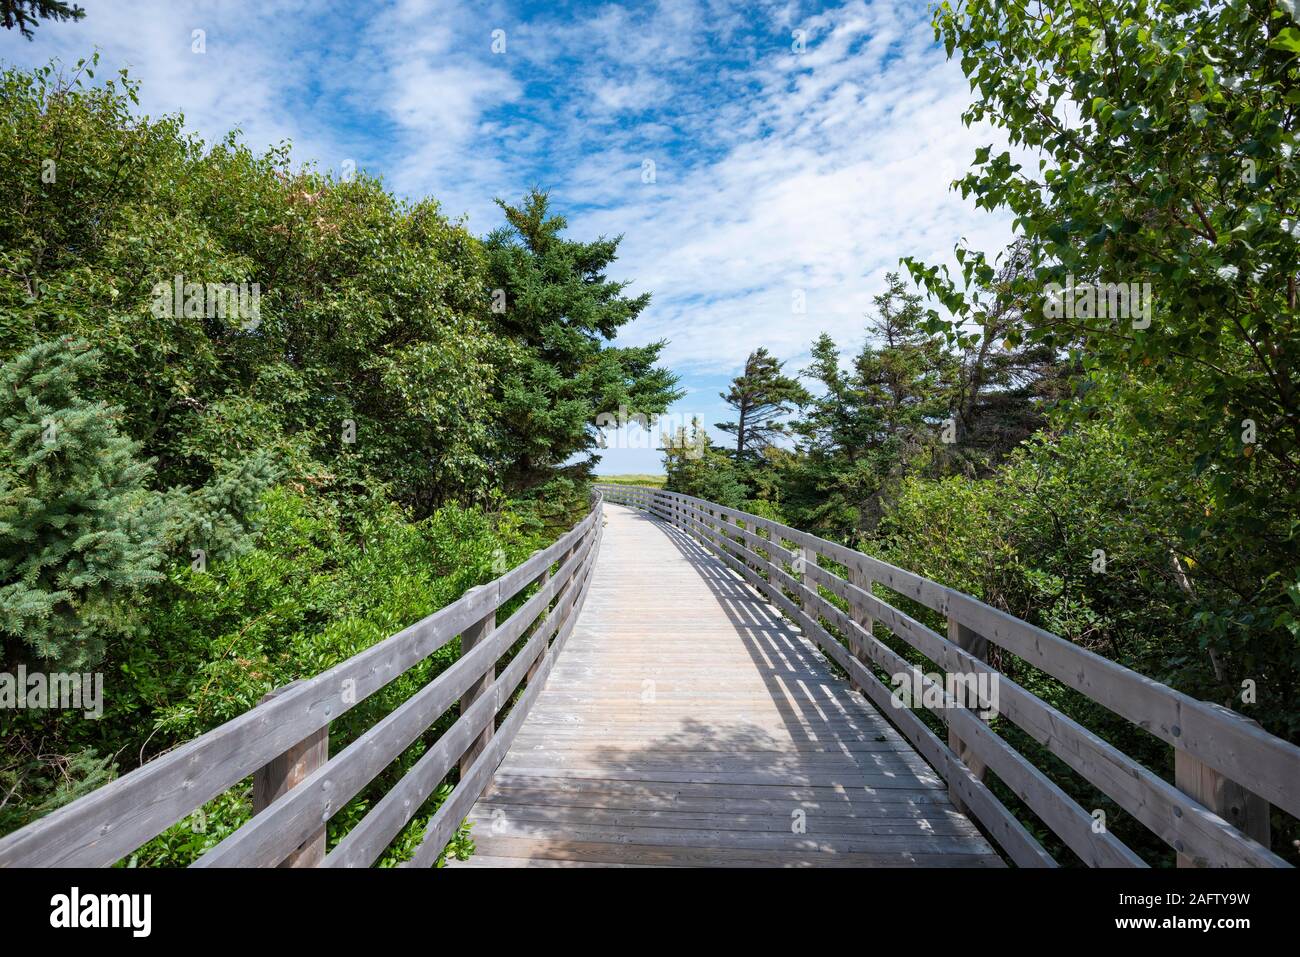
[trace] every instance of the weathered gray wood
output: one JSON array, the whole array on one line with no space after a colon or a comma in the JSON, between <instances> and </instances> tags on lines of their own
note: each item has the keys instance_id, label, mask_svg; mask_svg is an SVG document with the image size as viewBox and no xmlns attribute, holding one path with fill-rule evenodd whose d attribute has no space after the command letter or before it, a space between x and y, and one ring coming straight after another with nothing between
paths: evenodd
<instances>
[{"instance_id":1,"label":"weathered gray wood","mask_svg":"<svg viewBox=\"0 0 1300 957\"><path fill-rule=\"evenodd\" d=\"M836 546L821 552L842 563L866 569L877 581L946 615L954 617L986 638L1149 732L1213 766L1232 779L1246 783L1271 802L1300 817L1300 748L1272 735L1238 715L1221 713L1211 705L1197 700L966 595L874 559Z\"/></svg>"},{"instance_id":2,"label":"weathered gray wood","mask_svg":"<svg viewBox=\"0 0 1300 957\"><path fill-rule=\"evenodd\" d=\"M477 862L499 867L595 866L606 867L726 867L730 868L815 867L870 868L903 867L989 868L1002 866L996 858L981 854L921 853L899 850L874 853L830 854L818 851L784 850L768 848L730 848L624 844L536 839L532 840L487 835L476 841L484 856L477 855L465 863L456 863L457 867L475 867Z\"/></svg>"},{"instance_id":3,"label":"weathered gray wood","mask_svg":"<svg viewBox=\"0 0 1300 957\"><path fill-rule=\"evenodd\" d=\"M516 672L521 667L531 669L552 635L560 635L553 647L560 645L566 632L571 629L585 590L585 584L572 604L567 600L557 607L497 681L489 696L485 696L433 746L339 843L326 859L326 867L349 867L368 866L373 863L444 778L471 737L477 733L479 719L499 710L498 701L502 702L517 683ZM587 582L595 555L594 547L588 549L581 568L575 573L580 580ZM546 678L534 669L534 683L540 686ZM514 711L522 706L517 701Z\"/></svg>"},{"instance_id":4,"label":"weathered gray wood","mask_svg":"<svg viewBox=\"0 0 1300 957\"><path fill-rule=\"evenodd\" d=\"M956 619L950 618L948 622L948 637L951 642L974 657L982 659L986 657L988 644L986 640ZM949 747L970 769L975 776L984 780L985 765L962 740L955 727L950 721L948 736ZM979 674L972 672L965 672L954 670L948 674Z\"/></svg>"},{"instance_id":5,"label":"weathered gray wood","mask_svg":"<svg viewBox=\"0 0 1300 957\"><path fill-rule=\"evenodd\" d=\"M956 701L944 692L941 697L945 705L936 712L959 732L954 736L963 743L966 753L973 756L979 765L991 767L1006 784L1087 863L1096 866L1145 866L1144 862L1108 832L1093 832L1091 816L1026 759L990 730L970 711L956 706ZM857 625L852 619L781 569L769 564L766 570L790 588L801 592L807 606L842 629L851 629ZM850 673L857 671L865 678L868 672L842 646L819 625L814 617L801 611L793 619ZM877 640L873 639L863 645L874 662L891 674L911 677L926 688L934 686L920 671ZM965 766L960 754L950 747L949 751ZM967 765L967 773L979 779Z\"/></svg>"},{"instance_id":6,"label":"weathered gray wood","mask_svg":"<svg viewBox=\"0 0 1300 957\"><path fill-rule=\"evenodd\" d=\"M1013 652L1119 714L1239 780L1254 781L1261 794L1300 816L1300 749L1257 728L1239 716L1219 714L1211 707L985 604L976 599L840 545L755 516L746 517L849 568L858 568L894 590L959 620L989 640Z\"/></svg>"},{"instance_id":7,"label":"weathered gray wood","mask_svg":"<svg viewBox=\"0 0 1300 957\"><path fill-rule=\"evenodd\" d=\"M850 577L862 574L949 616L1123 716L1234 779L1247 779L1264 800L1272 800L1292 813L1300 812L1300 749L1263 731L1241 716L1192 699L967 596L875 559L788 527L733 510L719 509L718 514L746 521L771 534L808 547L847 568ZM1281 859L1204 808L1143 768L1135 772L1107 766L1117 752L1076 726L1070 728L1075 740L1065 745L1053 739L1050 726L1029 721L1034 706L1022 700L1017 723L1026 722L1028 730L1096 784L1103 779L1103 789L1174 846L1194 842L1206 859L1278 867ZM819 578L817 582L844 596L840 588ZM1049 725L1061 720L1049 708ZM827 573L830 582L852 584ZM1141 767L1121 755L1130 766Z\"/></svg>"},{"instance_id":8,"label":"weathered gray wood","mask_svg":"<svg viewBox=\"0 0 1300 957\"><path fill-rule=\"evenodd\" d=\"M496 627L495 610L463 633L461 637L461 655L469 654L477 646L486 641ZM484 695L495 680L495 660L470 685L460 700L460 712L463 716L480 697ZM480 753L486 749L493 735L493 722L488 720L477 738L470 742L460 760L460 769L463 776Z\"/></svg>"},{"instance_id":9,"label":"weathered gray wood","mask_svg":"<svg viewBox=\"0 0 1300 957\"><path fill-rule=\"evenodd\" d=\"M526 844L544 854L553 835L565 842L608 847L597 856L616 863L620 847L660 847L672 859L731 864L736 849L762 846L778 857L789 848L810 848L806 861L832 863L869 845L907 860L998 863L969 821L952 810L941 780L882 718L832 676L818 652L717 558L707 555L676 529L695 523L692 507L646 508L664 520L656 523L608 505L609 531L581 621L485 793L469 814L479 848L519 833L521 842L508 857L518 861ZM592 794L618 795L635 816L593 821ZM499 787L528 787L528 813L511 814L519 802L498 800ZM748 818L733 811L757 793L767 793L764 815ZM868 822L839 811L843 806L874 809ZM449 810L435 842L444 841L460 807ZM791 830L795 810L815 819L800 831ZM652 823L655 813L673 814L669 827ZM691 817L671 809L691 800ZM727 529L743 541L745 529Z\"/></svg>"},{"instance_id":10,"label":"weathered gray wood","mask_svg":"<svg viewBox=\"0 0 1300 957\"><path fill-rule=\"evenodd\" d=\"M420 736L469 689L479 684L496 660L506 653L547 605L553 592L589 557L591 538L560 570L557 580L544 586L513 613L508 620L466 651L448 668L360 736L331 761L308 778L301 787L247 823L197 860L195 867L267 866L320 823L333 815ZM474 735L479 735L490 725L490 720L474 728ZM477 739L472 735L464 737L464 745L468 747Z\"/></svg>"},{"instance_id":11,"label":"weathered gray wood","mask_svg":"<svg viewBox=\"0 0 1300 957\"><path fill-rule=\"evenodd\" d=\"M859 664L859 674L865 683L864 689L875 704L897 722L900 729L933 767L938 768L945 779L958 782L959 793L1014 861L1021 866L1052 867L1056 864L1042 847L1001 803L992 794L910 710L890 710L892 703L889 691ZM724 547L717 556L766 594L792 620L798 621L803 612L778 589L760 576L752 565L736 558ZM707 529L700 525L697 530L717 546L729 541L724 537L714 535ZM846 667L852 677L854 668Z\"/></svg>"},{"instance_id":12,"label":"weathered gray wood","mask_svg":"<svg viewBox=\"0 0 1300 957\"><path fill-rule=\"evenodd\" d=\"M1140 859L1109 834L1092 834L1090 817L1062 791L994 734L982 732L978 735L980 756L987 762L994 764L1000 775L1009 778L1024 800L1045 820L1056 825L1058 832L1085 861L1095 864L1142 866ZM840 627L856 626L855 622L776 565L749 553L750 561L768 574L770 582L757 581L784 612L822 645L824 650L852 675L860 675L859 680L874 679L865 668L821 628L815 619L784 595L775 582L780 581L789 589L801 593L805 601ZM867 644L868 652L891 673L910 672L912 667L886 647L873 640ZM1016 852L1030 862L1043 863L1041 849L1024 841L1025 835L1017 828L1009 831L1019 846ZM961 792L976 790L969 786L978 781L955 755L952 762L961 769L951 775ZM990 820L1005 827L1007 815L1004 807L1001 812L992 811ZM981 793L978 802L985 813L990 813L990 804ZM891 716L911 714L903 709L895 709ZM972 718L967 727L980 724ZM942 757L937 767L947 763Z\"/></svg>"},{"instance_id":13,"label":"weathered gray wood","mask_svg":"<svg viewBox=\"0 0 1300 957\"><path fill-rule=\"evenodd\" d=\"M861 605L851 605L853 618L867 636L873 636L874 620L871 614ZM857 569L849 569L850 582L856 587L867 593L872 593L872 582L869 576ZM866 665L865 652L856 646L856 641L851 641L850 646L855 656ZM813 583L819 583L823 577L817 573L822 571L827 575L832 574L819 567L813 574Z\"/></svg>"},{"instance_id":14,"label":"weathered gray wood","mask_svg":"<svg viewBox=\"0 0 1300 957\"><path fill-rule=\"evenodd\" d=\"M307 682L187 743L0 841L0 866L108 866L172 824L319 729L450 640L458 630L482 612L472 596L466 596L419 623Z\"/></svg>"},{"instance_id":15,"label":"weathered gray wood","mask_svg":"<svg viewBox=\"0 0 1300 957\"><path fill-rule=\"evenodd\" d=\"M485 614L487 594L468 594L419 622L260 706L183 745L0 840L0 866L108 866L333 720L431 654ZM596 510L552 545L498 579L500 596L510 597L586 533L598 520Z\"/></svg>"},{"instance_id":16,"label":"weathered gray wood","mask_svg":"<svg viewBox=\"0 0 1300 957\"><path fill-rule=\"evenodd\" d=\"M549 565L535 583L540 588L544 587L550 579L551 573ZM538 656L525 678L526 681L532 681L534 676L537 665L540 660L540 656ZM561 558L561 566L568 556L568 553ZM540 621L538 626L540 628Z\"/></svg>"},{"instance_id":17,"label":"weathered gray wood","mask_svg":"<svg viewBox=\"0 0 1300 957\"><path fill-rule=\"evenodd\" d=\"M1270 806L1266 800L1227 778L1213 768L1184 751L1175 750L1175 782L1178 788L1191 796L1199 803L1217 814L1264 847L1268 847L1270 835ZM1204 867L1212 863L1206 857L1186 852L1186 847L1177 845L1177 866L1181 868Z\"/></svg>"},{"instance_id":18,"label":"weathered gray wood","mask_svg":"<svg viewBox=\"0 0 1300 957\"><path fill-rule=\"evenodd\" d=\"M298 787L313 772L328 761L329 739L328 726L317 731L254 773L252 797L253 816L263 812L277 799L292 789ZM310 834L277 864L284 868L306 868L319 866L325 855L326 830L323 824ZM301 683L301 679L263 696L261 703L265 703L278 697L290 688Z\"/></svg>"},{"instance_id":19,"label":"weathered gray wood","mask_svg":"<svg viewBox=\"0 0 1300 957\"><path fill-rule=\"evenodd\" d=\"M1241 716L1191 699L1096 656L1080 658L1076 646L937 584L774 522L670 493L656 492L628 498L715 554L720 563L757 588L851 677L949 784L953 796L984 823L1018 864L1051 864L1041 848L978 779L985 763L1087 863L1106 865L1142 863L1108 833L1092 834L1087 813L968 710L944 706L952 747L945 746L907 709L890 709L889 694L870 669L914 669L871 635L871 621L879 620L945 670L992 674L970 632L986 637L1176 745L1179 791L1003 676L1000 711L1180 851L1180 863L1280 865L1284 863L1257 839L1260 819L1267 823L1268 795L1290 781L1299 750L1273 739ZM732 628L749 637L780 687L781 698L771 700L771 714L813 744L790 742L789 750L712 753L668 742L645 757L626 754L629 739L610 736L637 727L656 734L667 730L661 721L636 721L606 710L634 690L636 672L655 667L683 669L689 674L661 695L656 715L688 708L696 720L712 720L763 704L764 698L739 669L711 669L699 650L708 633L692 634L693 644L625 657L620 666L590 647L558 666L559 653L575 624L567 613L584 600L593 577L594 545L581 561L582 588L575 602L559 593L572 585L566 574L553 590L546 578L555 559L568 558L588 534L599 536L599 513L596 509L579 527L495 582L493 598L470 594L407 632L436 619L439 626L472 626L529 583L538 582L539 591L502 627L481 629L466 655L484 670L472 674L467 664L456 676L486 685L440 744L439 758L450 761L453 748L467 749L482 735L528 670L539 679L516 703L506 739L492 739L430 825L417 862L434 860L465 810L491 780L498 763L513 781L520 775L544 782L661 782L684 788L711 781L716 788L841 787L849 778L888 794L902 773L919 785L940 781L904 749L863 746L864 719L844 707L848 690L815 701L815 719L798 711L809 686L826 687L799 650L800 636L769 620L734 588L738 582L700 563L701 574L732 603ZM419 723L409 700L395 719L366 740L367 749L345 750L332 773L311 772L299 785L258 806L260 813L234 836L232 847L263 863L274 863L318 833L330 805L313 792L312 783L364 786L367 768ZM283 718L266 736L233 755L214 752L205 755L230 762L220 774L230 774L289 728L327 729L330 719L402 672L395 667L430 641L428 635L396 642L405 632L315 679L289 689L248 714L275 713ZM527 760L508 750L545 678L557 670L589 685L599 681L604 691L577 702L572 691L553 698L584 726L595 729L582 754L555 744ZM675 842L689 830L721 846L702 849L723 852L732 844L760 847L786 840L770 828L771 816L753 819L754 828L720 827L728 812L711 810L697 806L692 827L660 826L654 817L640 817L625 839L646 853L660 841ZM542 852L538 828L565 820L576 842L591 847L608 821L557 803L563 814L548 813L519 823L520 833ZM871 594L871 579L949 615L951 635L942 637ZM912 822L868 827L847 823L845 853L858 854L863 834L900 838ZM495 682L485 672L509 645L533 625L527 646ZM1247 776L1261 791L1258 795L1232 781L1223 767L1250 769L1261 748L1273 759ZM615 739L623 749L619 767L591 766L590 749L599 745L611 756ZM183 815L207 799L198 796L211 782L186 780ZM25 853L20 833L0 842L0 865ZM280 703L296 699L321 702L320 712L307 718ZM816 564L818 554L846 567L847 580ZM818 585L850 604L847 613L817 593ZM155 808L144 811L149 825L133 824L140 832L170 812ZM666 623L656 620L634 626L648 639ZM1104 701L1088 689L1108 678L1110 699ZM554 598L554 633L546 620L535 621ZM799 553L811 557L792 574L784 565ZM93 851L101 856L127 832L120 831ZM822 619L844 634L848 650L821 625ZM387 644L395 654L384 662L375 660L374 650ZM1155 716L1148 725L1115 705ZM392 818L399 830L416 808ZM222 842L211 860L234 854ZM437 697L431 691L418 707L433 708ZM556 727L545 715L537 715L537 728ZM816 849L819 838L804 838L804 850ZM371 670L360 674L356 661L365 658ZM700 619L691 609L682 609L694 626ZM65 833L74 833L84 822L75 820ZM839 737L843 744L833 751L826 745ZM330 691L319 699L302 691ZM752 724L768 734L776 725ZM1077 669L1067 677L1051 670ZM340 687L321 683L329 675ZM283 751L302 740L288 739ZM918 849L913 860L931 854ZM682 824L681 810L670 821Z\"/></svg>"},{"instance_id":20,"label":"weathered gray wood","mask_svg":"<svg viewBox=\"0 0 1300 957\"><path fill-rule=\"evenodd\" d=\"M497 734L460 780L450 796L429 821L423 840L404 867L432 867L443 852L460 822L486 787L519 728L545 684L546 678L562 650L576 619L576 614L568 619L553 645L545 653L545 660L538 672L538 680L526 688Z\"/></svg>"},{"instance_id":21,"label":"weathered gray wood","mask_svg":"<svg viewBox=\"0 0 1300 957\"><path fill-rule=\"evenodd\" d=\"M1181 846L1217 866L1288 866L1284 860L1178 790L1163 779L1003 675L999 675L999 714L1011 720L1174 848ZM899 610L821 569L817 569L818 582L856 607L868 608L884 625L946 671L995 674L994 669ZM850 631L846 633L852 647L861 640Z\"/></svg>"}]
</instances>

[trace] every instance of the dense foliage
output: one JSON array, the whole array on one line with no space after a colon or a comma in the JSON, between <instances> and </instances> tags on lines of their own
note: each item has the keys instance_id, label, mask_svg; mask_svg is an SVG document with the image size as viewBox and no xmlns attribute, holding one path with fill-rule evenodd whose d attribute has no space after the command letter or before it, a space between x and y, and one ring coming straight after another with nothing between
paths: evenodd
<instances>
[{"instance_id":1,"label":"dense foliage","mask_svg":"<svg viewBox=\"0 0 1300 957\"><path fill-rule=\"evenodd\" d=\"M734 460L739 464L756 461L785 431L783 419L794 406L807 398L807 393L797 380L783 373L783 364L764 348L759 348L749 355L742 373L734 379L729 390L719 396L735 411L737 421L718 423L718 428L735 436Z\"/></svg>"},{"instance_id":2,"label":"dense foliage","mask_svg":"<svg viewBox=\"0 0 1300 957\"><path fill-rule=\"evenodd\" d=\"M410 624L517 563L582 514L590 460L570 461L595 444L597 414L626 403L656 414L675 396L673 376L655 365L659 346L620 350L607 343L648 301L622 297L623 283L605 278L619 241L574 242L539 193L505 209L509 226L483 240L443 216L435 201L402 202L365 173L340 177L289 167L287 147L257 156L232 137L207 145L185 133L181 117L141 118L126 72L96 84L92 59L67 78L49 68L0 74L0 632L0 670L73 670L104 674L103 717L50 709L0 709L0 834L252 707L272 688L322 671ZM140 850L137 863L185 863L250 814L247 782ZM456 641L331 725L331 747L336 751L457 657ZM453 711L331 820L332 838L345 831L456 716ZM437 794L385 858L395 861L417 841Z\"/></svg>"},{"instance_id":3,"label":"dense foliage","mask_svg":"<svg viewBox=\"0 0 1300 957\"><path fill-rule=\"evenodd\" d=\"M983 149L959 187L985 208L1010 210L1023 232L1011 295L1027 304L1017 336L1070 352L1085 372L1080 396L1067 410L1076 428L1106 420L1135 451L1122 472L1151 470L1164 485L1162 521L1146 520L1183 592L1199 651L1214 660L1214 697L1239 705L1242 682L1257 683L1260 718L1282 734L1300 734L1296 703L1300 668L1300 542L1296 517L1300 512L1300 377L1295 264L1300 247L1300 184L1293 172L1300 30L1282 4L1251 0L1209 5L1185 2L1101 3L1086 12L1071 4L1013 5L973 2L938 10L935 30L980 92L965 117L1002 127L1012 144L1040 154L1037 171ZM962 250L964 291L937 270L912 262L912 272L951 309L957 320L932 324L959 341L984 320L987 303L971 291L992 276L983 253ZM1050 285L1150 285L1145 310L1123 318L1101 308L1062 309ZM1107 536L1096 534L1094 548L1109 548Z\"/></svg>"}]
</instances>

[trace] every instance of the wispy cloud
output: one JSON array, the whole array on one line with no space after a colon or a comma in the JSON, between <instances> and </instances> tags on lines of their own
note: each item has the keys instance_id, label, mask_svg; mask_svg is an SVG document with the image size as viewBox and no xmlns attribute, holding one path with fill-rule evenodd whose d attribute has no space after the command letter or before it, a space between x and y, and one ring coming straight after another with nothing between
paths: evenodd
<instances>
[{"instance_id":1,"label":"wispy cloud","mask_svg":"<svg viewBox=\"0 0 1300 957\"><path fill-rule=\"evenodd\" d=\"M500 221L493 197L519 197L531 185L547 186L577 235L621 234L625 237L615 274L654 294L653 305L623 336L628 343L668 339L665 358L692 389L679 412L698 410L709 424L722 416L714 395L751 349L763 344L798 368L816 334L826 330L850 349L860 344L871 298L904 254L947 263L959 237L996 250L1010 237L1009 223L976 210L948 189L979 145L1000 141L990 130L968 129L958 119L970 96L965 79L935 43L926 13L914 0L861 0L835 5L794 2L731 3L703 0L583 4L469 3L411 0L366 6L273 0L142 3L92 6L84 23L43 25L34 44L1 30L0 58L28 65L59 55L69 63L98 46L109 68L127 65L143 83L143 106L151 113L183 111L192 127L211 140L237 126L254 147L294 140L296 158L334 169L350 158L408 197L435 196L451 216L466 214L472 229L484 233ZM207 53L190 52L194 29L206 30Z\"/></svg>"}]
</instances>

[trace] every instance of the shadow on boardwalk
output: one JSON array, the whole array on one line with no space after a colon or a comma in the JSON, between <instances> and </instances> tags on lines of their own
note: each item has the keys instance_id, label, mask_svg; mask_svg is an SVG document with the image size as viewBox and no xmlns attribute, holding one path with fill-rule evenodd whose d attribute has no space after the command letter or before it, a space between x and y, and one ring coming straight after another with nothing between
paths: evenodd
<instances>
[{"instance_id":1,"label":"shadow on boardwalk","mask_svg":"<svg viewBox=\"0 0 1300 957\"><path fill-rule=\"evenodd\" d=\"M971 823L950 805L943 783L886 721L832 673L825 660L746 583L684 533L635 511L610 508L604 545L583 617L491 786L470 815L479 851L469 866L667 865L672 866L1000 866L1000 860Z\"/></svg>"}]
</instances>

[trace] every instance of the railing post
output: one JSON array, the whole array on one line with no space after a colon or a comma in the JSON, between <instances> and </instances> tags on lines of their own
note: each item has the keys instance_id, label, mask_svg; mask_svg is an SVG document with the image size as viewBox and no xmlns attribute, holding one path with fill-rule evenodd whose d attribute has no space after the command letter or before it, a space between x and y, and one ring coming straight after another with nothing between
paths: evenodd
<instances>
[{"instance_id":1,"label":"railing post","mask_svg":"<svg viewBox=\"0 0 1300 957\"><path fill-rule=\"evenodd\" d=\"M548 620L551 615L562 615L559 624L563 624L562 606L577 574L576 568L557 588L551 609L538 619L540 624ZM558 562L558 568L562 569L572 556L576 554L586 540L586 535L562 554ZM525 680L530 683L545 658L546 649L543 648L528 669ZM550 579L551 575L549 566L538 579L539 584L545 585ZM588 534L595 534L594 526Z\"/></svg>"},{"instance_id":2,"label":"railing post","mask_svg":"<svg viewBox=\"0 0 1300 957\"><path fill-rule=\"evenodd\" d=\"M816 563L816 554L812 552L806 546L799 544L795 549L795 559L793 569L804 587L815 590L816 586L815 582L810 583L808 579L806 569L809 562ZM808 604L804 598L800 597L798 602L800 607L808 611ZM753 533L757 534L756 528Z\"/></svg>"},{"instance_id":3,"label":"railing post","mask_svg":"<svg viewBox=\"0 0 1300 957\"><path fill-rule=\"evenodd\" d=\"M461 653L462 657L486 640L496 627L496 604L494 600L491 610L479 621L465 630L461 636ZM483 675L474 681L461 697L459 707L461 716L481 697L485 694L495 679L495 661L487 666ZM460 775L464 777L473 762L489 744L495 729L495 716L488 721L483 730L462 756L459 763ZM493 584L479 588L492 588L497 586Z\"/></svg>"},{"instance_id":4,"label":"railing post","mask_svg":"<svg viewBox=\"0 0 1300 957\"><path fill-rule=\"evenodd\" d=\"M545 658L546 646L540 649L537 656L527 670L524 683L531 684L538 669ZM533 582L540 588L544 588L548 583L551 577L551 572L549 564ZM554 611L547 609L540 614L534 625L534 629L543 626ZM572 553L572 548L563 553L559 560L559 567L562 567ZM554 607L558 610L561 590L557 589L557 596L553 599Z\"/></svg>"},{"instance_id":5,"label":"railing post","mask_svg":"<svg viewBox=\"0 0 1300 957\"><path fill-rule=\"evenodd\" d=\"M1175 785L1199 803L1231 824L1247 836L1267 848L1270 843L1270 805L1266 799L1250 791L1190 754L1175 747ZM1180 842L1174 842L1177 852L1177 868L1205 867L1207 863L1181 851ZM1258 722L1217 705L1221 710L1237 719L1243 718L1258 726Z\"/></svg>"},{"instance_id":6,"label":"railing post","mask_svg":"<svg viewBox=\"0 0 1300 957\"><path fill-rule=\"evenodd\" d=\"M867 636L873 636L874 618L865 608L851 601L850 606L851 615L854 621L863 628ZM873 594L873 581L866 573L855 567L848 566L848 579L852 584L869 594ZM863 665L869 669L871 665L869 658L855 648L854 654ZM850 678L851 685L855 691L864 691L857 681Z\"/></svg>"},{"instance_id":7,"label":"railing post","mask_svg":"<svg viewBox=\"0 0 1300 957\"><path fill-rule=\"evenodd\" d=\"M948 619L948 639L959 647L980 660L985 660L988 653L988 640L950 615ZM977 779L982 781L985 777L986 765L971 753L966 744L954 730L949 721L948 740L949 748L970 770ZM949 789L951 801L959 811L966 812L967 808L959 798L951 784ZM963 702L958 702L958 706L963 706Z\"/></svg>"},{"instance_id":8,"label":"railing post","mask_svg":"<svg viewBox=\"0 0 1300 957\"><path fill-rule=\"evenodd\" d=\"M731 521L726 521L722 524L732 525L735 527L737 532L741 532L739 541L725 533L723 538L728 538L732 541L736 541L743 551L745 548L745 538L744 534L745 530L740 527L740 515L736 515ZM758 566L742 555L740 559L750 571L758 575L761 571ZM747 530L757 535L758 533L753 527ZM780 588L780 585L774 582L773 584Z\"/></svg>"},{"instance_id":9,"label":"railing post","mask_svg":"<svg viewBox=\"0 0 1300 957\"><path fill-rule=\"evenodd\" d=\"M299 784L312 773L328 761L328 724L273 759L254 773L252 798L254 815L263 811L282 795ZM281 861L277 866L283 868L306 868L319 866L324 862L326 845L326 828L323 822L321 827ZM301 683L304 679L298 679L263 696L259 704L268 702Z\"/></svg>"}]
</instances>

